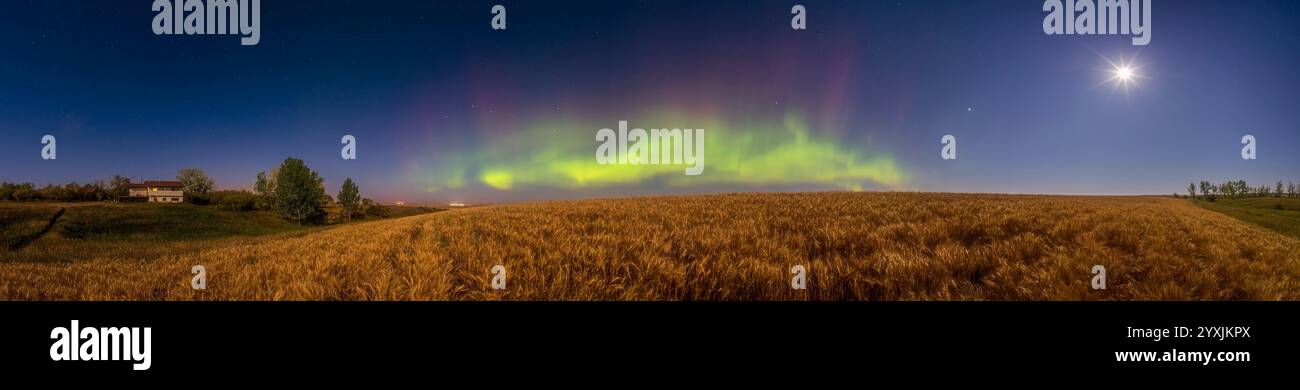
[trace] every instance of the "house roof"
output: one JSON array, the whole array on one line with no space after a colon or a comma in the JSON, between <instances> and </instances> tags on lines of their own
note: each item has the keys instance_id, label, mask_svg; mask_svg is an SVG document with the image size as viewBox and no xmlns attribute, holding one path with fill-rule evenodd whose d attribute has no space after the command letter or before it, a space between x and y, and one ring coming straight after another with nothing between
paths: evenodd
<instances>
[{"instance_id":1,"label":"house roof","mask_svg":"<svg viewBox=\"0 0 1300 390\"><path fill-rule=\"evenodd\" d=\"M142 183L134 183L129 185L128 188L160 187L183 187L182 183L179 181L146 181Z\"/></svg>"}]
</instances>

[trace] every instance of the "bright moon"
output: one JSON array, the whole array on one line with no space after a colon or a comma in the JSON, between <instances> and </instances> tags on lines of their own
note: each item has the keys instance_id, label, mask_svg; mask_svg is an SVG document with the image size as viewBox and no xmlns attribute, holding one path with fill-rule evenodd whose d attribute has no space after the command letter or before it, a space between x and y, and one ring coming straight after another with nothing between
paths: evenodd
<instances>
[{"instance_id":1,"label":"bright moon","mask_svg":"<svg viewBox=\"0 0 1300 390\"><path fill-rule=\"evenodd\" d=\"M1122 59L1118 61L1113 61L1104 57L1103 58L1110 66L1102 70L1110 76L1105 82L1111 83L1116 89L1123 89L1127 95L1131 87L1139 86L1139 80L1146 77L1138 71L1142 70L1142 66L1135 64L1135 59Z\"/></svg>"},{"instance_id":2,"label":"bright moon","mask_svg":"<svg viewBox=\"0 0 1300 390\"><path fill-rule=\"evenodd\" d=\"M1133 76L1132 69L1126 66L1117 69L1116 74L1119 79L1126 81L1131 80Z\"/></svg>"}]
</instances>

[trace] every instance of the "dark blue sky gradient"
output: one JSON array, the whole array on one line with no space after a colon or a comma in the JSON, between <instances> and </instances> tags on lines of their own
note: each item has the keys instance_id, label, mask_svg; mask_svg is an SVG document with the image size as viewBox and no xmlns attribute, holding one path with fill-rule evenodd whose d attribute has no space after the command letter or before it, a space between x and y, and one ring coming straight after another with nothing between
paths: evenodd
<instances>
[{"instance_id":1,"label":"dark blue sky gradient","mask_svg":"<svg viewBox=\"0 0 1300 390\"><path fill-rule=\"evenodd\" d=\"M86 182L121 174L136 178L171 178L179 168L202 167L224 188L249 188L258 170L268 170L289 155L302 158L327 179L327 191L334 194L345 176L354 178L367 196L383 201L434 202L489 202L578 197L742 190L832 189L817 184L762 187L666 187L653 183L603 189L465 190L452 194L426 191L411 176L434 156L485 148L514 128L499 123L526 123L542 113L561 111L611 125L642 107L680 106L684 111L703 99L719 105L730 118L774 114L796 105L815 113L833 105L835 119L820 124L819 132L841 141L845 149L887 150L910 175L902 190L1088 194L1166 194L1183 190L1189 181L1243 178L1254 183L1300 178L1300 1L1154 1L1151 45L1131 46L1128 36L1049 36L1042 33L1042 1L801 1L809 8L809 30L789 30L789 1L262 1L261 44L242 47L235 36L154 36L149 1L6 1L0 20L0 180L42 183ZM1133 58L1143 78L1126 92L1107 83L1107 59ZM488 9L498 2L509 6L509 30L490 31ZM339 137L351 133L360 140L359 161L341 161ZM946 133L959 137L959 160L941 161L939 139ZM44 162L39 155L43 133L59 137L59 159ZM1243 161L1239 155L1243 133L1258 137L1259 160Z\"/></svg>"}]
</instances>

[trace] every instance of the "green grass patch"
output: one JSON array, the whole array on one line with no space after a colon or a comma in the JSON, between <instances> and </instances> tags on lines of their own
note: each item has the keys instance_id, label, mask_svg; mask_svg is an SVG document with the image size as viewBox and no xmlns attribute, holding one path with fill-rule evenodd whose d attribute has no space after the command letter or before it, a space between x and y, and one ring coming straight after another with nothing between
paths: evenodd
<instances>
[{"instance_id":1,"label":"green grass patch","mask_svg":"<svg viewBox=\"0 0 1300 390\"><path fill-rule=\"evenodd\" d=\"M326 228L321 226L303 226L280 218L272 213L259 211L249 212L224 211L216 207L186 204L127 203L63 203L43 205L56 212L60 207L65 210L49 232L34 240L26 240L21 249L0 248L0 261L31 262L62 262L99 257L139 259L155 259L197 251L237 241L267 236L304 234ZM20 208L42 207L40 203L18 203L9 205L0 205L0 213L14 215L13 220L31 221L40 218L29 211L19 211Z\"/></svg>"},{"instance_id":2,"label":"green grass patch","mask_svg":"<svg viewBox=\"0 0 1300 390\"><path fill-rule=\"evenodd\" d=\"M238 212L221 210L217 208L187 204L100 204L69 208L55 228L61 236L71 239L98 240L137 240L178 241L216 239L237 236L253 236L297 230L305 228L267 212Z\"/></svg>"},{"instance_id":3,"label":"green grass patch","mask_svg":"<svg viewBox=\"0 0 1300 390\"><path fill-rule=\"evenodd\" d=\"M1221 198L1214 202L1199 201L1195 202L1202 207L1214 211L1219 212L1237 219L1250 223L1296 238L1300 239L1300 199L1292 198L1260 198L1232 199L1225 199Z\"/></svg>"},{"instance_id":4,"label":"green grass patch","mask_svg":"<svg viewBox=\"0 0 1300 390\"><path fill-rule=\"evenodd\" d=\"M59 206L43 203L24 203L0 202L0 250L6 250L25 242L32 240L37 235L44 231L50 220L59 210Z\"/></svg>"},{"instance_id":5,"label":"green grass patch","mask_svg":"<svg viewBox=\"0 0 1300 390\"><path fill-rule=\"evenodd\" d=\"M293 236L331 228L326 225L302 225L282 218L269 211L231 211L215 206L202 206L189 204L129 203L72 203L0 202L0 254L0 261L37 262L61 262L96 257L155 259L267 236ZM440 210L420 207L397 207L393 212L394 217L420 214ZM48 232L41 234L59 209L65 210ZM384 220L380 218L367 218L353 223Z\"/></svg>"}]
</instances>

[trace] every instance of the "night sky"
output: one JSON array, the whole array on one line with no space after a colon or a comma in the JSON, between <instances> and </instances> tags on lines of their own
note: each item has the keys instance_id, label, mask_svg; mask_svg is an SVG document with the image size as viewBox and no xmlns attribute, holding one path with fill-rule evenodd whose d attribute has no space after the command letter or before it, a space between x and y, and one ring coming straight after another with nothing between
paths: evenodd
<instances>
[{"instance_id":1,"label":"night sky","mask_svg":"<svg viewBox=\"0 0 1300 390\"><path fill-rule=\"evenodd\" d=\"M179 168L202 167L223 189L251 188L255 175L294 155L322 174L329 194L350 176L368 197L381 201L481 203L656 194L816 190L895 190L1083 194L1168 194L1185 190L1188 181L1242 179L1263 184L1300 177L1300 1L1153 1L1152 43L1135 47L1128 36L1044 35L1042 1L308 1L264 0L261 5L261 42L242 47L237 36L153 35L151 1L6 1L0 20L0 180L43 183L88 182L120 174L137 179L172 179ZM595 133L624 119L633 127L706 128L705 173L687 177L680 166L596 166ZM1132 63L1138 78L1126 87L1114 81L1112 62ZM790 6L799 2L808 8L808 30L790 29ZM958 137L958 160L940 159L940 138L947 133ZM339 154L344 133L358 138L358 160L344 162ZM492 31L490 7L506 4L508 30ZM43 134L58 138L58 160L40 159ZM1258 160L1240 159L1243 134L1258 138Z\"/></svg>"}]
</instances>

